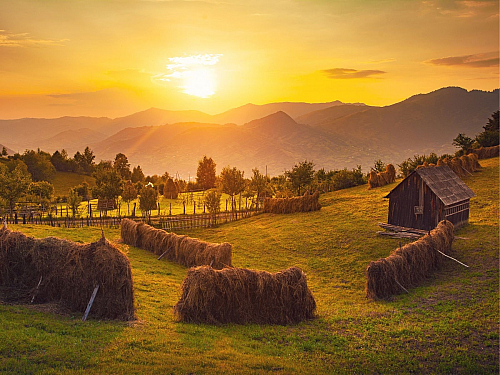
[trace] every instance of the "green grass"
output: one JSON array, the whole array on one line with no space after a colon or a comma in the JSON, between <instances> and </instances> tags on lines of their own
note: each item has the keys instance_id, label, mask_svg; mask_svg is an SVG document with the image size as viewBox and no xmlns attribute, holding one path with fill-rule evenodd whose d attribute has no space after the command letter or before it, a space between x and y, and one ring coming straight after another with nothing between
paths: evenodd
<instances>
[{"instance_id":1,"label":"green grass","mask_svg":"<svg viewBox=\"0 0 500 375\"><path fill-rule=\"evenodd\" d=\"M213 229L191 231L183 233L212 242L228 241L233 244L233 264L238 267L246 267L274 272L296 264L304 270L318 306L318 319L293 326L225 325L221 327L176 323L171 309L180 297L180 285L186 274L184 267L165 261L157 261L153 254L122 244L117 245L127 253L132 265L138 320L134 324L95 321L81 322L81 314L55 315L42 306L0 305L0 371L12 373L219 373L434 373L499 373L499 325L498 296L499 288L499 174L497 158L480 161L485 168L465 181L477 195L471 202L470 224L456 232L457 236L467 238L453 242L453 256L471 267L466 268L450 260L421 286L385 302L374 302L364 298L365 270L369 261L387 256L398 244L397 240L376 236L377 222L386 221L388 201L383 198L396 184L370 190L363 186L321 195L322 210L316 212L286 215L264 214ZM56 236L82 242L94 241L101 235L98 228L71 229L19 224L13 228L38 237ZM105 233L112 240L119 240L119 230L111 229Z\"/></svg>"},{"instance_id":2,"label":"green grass","mask_svg":"<svg viewBox=\"0 0 500 375\"><path fill-rule=\"evenodd\" d=\"M51 182L54 186L54 196L67 196L69 189L81 184L85 181L89 184L89 187L93 187L95 184L95 178L91 176L84 175L76 173L67 172L63 172L57 171L55 177Z\"/></svg>"}]
</instances>

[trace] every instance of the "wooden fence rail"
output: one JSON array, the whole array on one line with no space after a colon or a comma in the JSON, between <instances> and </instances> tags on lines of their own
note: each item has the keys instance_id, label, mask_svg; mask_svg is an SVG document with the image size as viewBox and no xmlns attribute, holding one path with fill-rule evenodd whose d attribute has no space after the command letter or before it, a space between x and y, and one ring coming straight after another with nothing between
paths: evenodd
<instances>
[{"instance_id":1,"label":"wooden fence rail","mask_svg":"<svg viewBox=\"0 0 500 375\"><path fill-rule=\"evenodd\" d=\"M55 227L83 227L87 226L100 227L119 228L122 217L127 217L133 220L145 222L154 227L171 231L213 227L222 224L250 217L262 212L261 210L251 209L246 210L222 212L215 214L175 215L153 216L149 218L141 217L143 218L125 216L121 217L69 217L55 217L51 215L24 215L20 216L16 214L12 218L6 217L3 219L9 224L32 224L47 225Z\"/></svg>"}]
</instances>

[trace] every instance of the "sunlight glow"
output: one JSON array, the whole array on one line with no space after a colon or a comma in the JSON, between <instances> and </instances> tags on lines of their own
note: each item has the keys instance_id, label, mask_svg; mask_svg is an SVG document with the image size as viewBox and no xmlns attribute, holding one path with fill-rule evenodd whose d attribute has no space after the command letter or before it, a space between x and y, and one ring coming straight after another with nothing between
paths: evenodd
<instances>
[{"instance_id":1,"label":"sunlight glow","mask_svg":"<svg viewBox=\"0 0 500 375\"><path fill-rule=\"evenodd\" d=\"M169 58L170 64L166 64L166 69L170 72L167 74L160 74L153 77L153 80L158 82L172 82L186 94L203 98L207 98L215 94L217 83L215 66L219 61L222 54L205 54L203 55L193 55L181 57L175 57Z\"/></svg>"}]
</instances>

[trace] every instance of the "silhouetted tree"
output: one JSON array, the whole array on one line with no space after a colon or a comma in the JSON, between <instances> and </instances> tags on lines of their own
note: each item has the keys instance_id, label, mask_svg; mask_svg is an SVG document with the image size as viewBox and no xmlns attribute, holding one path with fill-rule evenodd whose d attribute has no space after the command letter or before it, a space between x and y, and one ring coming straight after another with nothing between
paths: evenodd
<instances>
[{"instance_id":1,"label":"silhouetted tree","mask_svg":"<svg viewBox=\"0 0 500 375\"><path fill-rule=\"evenodd\" d=\"M480 146L485 147L490 147L498 145L500 141L499 138L499 111L497 111L492 114L492 118L490 118L485 126L483 126L484 131L478 134L475 139Z\"/></svg>"},{"instance_id":2,"label":"silhouetted tree","mask_svg":"<svg viewBox=\"0 0 500 375\"><path fill-rule=\"evenodd\" d=\"M474 140L469 137L468 137L463 133L459 133L457 137L453 139L452 143L455 147L460 148L461 154L465 154L472 147Z\"/></svg>"}]
</instances>

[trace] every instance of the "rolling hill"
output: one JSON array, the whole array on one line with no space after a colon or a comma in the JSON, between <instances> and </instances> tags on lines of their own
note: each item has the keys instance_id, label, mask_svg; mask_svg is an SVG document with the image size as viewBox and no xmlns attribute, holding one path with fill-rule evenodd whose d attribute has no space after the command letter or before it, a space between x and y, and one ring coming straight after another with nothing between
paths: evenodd
<instances>
[{"instance_id":1,"label":"rolling hill","mask_svg":"<svg viewBox=\"0 0 500 375\"><path fill-rule=\"evenodd\" d=\"M167 111L153 108L117 119L99 118L24 119L0 121L1 141L16 149L37 148L50 152L65 148L71 153L90 146L98 159L113 159L117 153L125 153L132 165L140 165L147 174L168 172L181 174L183 179L196 174L197 163L203 155L211 156L220 168L227 165L236 166L248 174L257 166L262 172L266 167L271 175L279 174L306 159L314 162L317 168L334 169L353 168L361 164L366 172L377 159L396 164L415 154L435 152L439 154L455 152L452 141L460 132L472 137L480 132L492 113L499 109L499 89L489 92L451 87L413 96L391 106L373 107L360 104L344 104L340 102L318 103L274 103L258 106L250 104L213 116L197 111ZM251 119L242 125L234 125L245 119Z\"/></svg>"}]
</instances>

